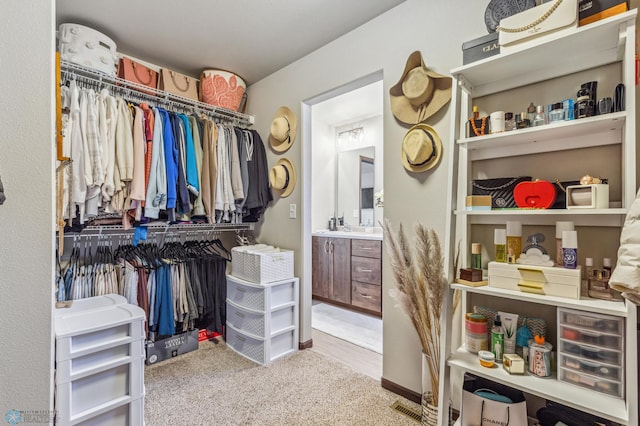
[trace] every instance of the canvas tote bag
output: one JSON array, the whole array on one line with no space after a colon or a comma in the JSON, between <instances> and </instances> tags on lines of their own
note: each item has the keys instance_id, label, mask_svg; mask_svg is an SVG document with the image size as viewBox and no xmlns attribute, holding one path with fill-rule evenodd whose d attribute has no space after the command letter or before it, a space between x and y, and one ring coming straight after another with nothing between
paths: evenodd
<instances>
[{"instance_id":1,"label":"canvas tote bag","mask_svg":"<svg viewBox=\"0 0 640 426\"><path fill-rule=\"evenodd\" d=\"M158 72L128 58L124 57L119 59L118 72L118 77L137 84L149 87L153 89L157 89ZM146 93L153 94L153 91L147 91L140 89L142 91Z\"/></svg>"},{"instance_id":2,"label":"canvas tote bag","mask_svg":"<svg viewBox=\"0 0 640 426\"><path fill-rule=\"evenodd\" d=\"M578 21L578 2L575 0L555 0L555 1L542 4L506 18L501 19L500 24L497 29L499 32L499 43L501 47L508 47L531 39L539 36L548 34L566 28L577 27Z\"/></svg>"},{"instance_id":3,"label":"canvas tote bag","mask_svg":"<svg viewBox=\"0 0 640 426\"><path fill-rule=\"evenodd\" d=\"M461 412L461 426L528 426L526 401L522 392L501 384L465 373L464 379Z\"/></svg>"},{"instance_id":4,"label":"canvas tote bag","mask_svg":"<svg viewBox=\"0 0 640 426\"><path fill-rule=\"evenodd\" d=\"M160 77L158 85L158 89L165 91L172 94L193 100L198 102L198 96L197 81L196 79L168 69L162 68L160 73Z\"/></svg>"}]
</instances>

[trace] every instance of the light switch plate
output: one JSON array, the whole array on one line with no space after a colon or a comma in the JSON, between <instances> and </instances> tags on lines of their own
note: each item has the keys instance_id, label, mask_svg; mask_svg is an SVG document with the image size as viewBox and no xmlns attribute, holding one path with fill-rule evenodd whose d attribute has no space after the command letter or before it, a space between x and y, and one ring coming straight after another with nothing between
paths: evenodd
<instances>
[{"instance_id":1,"label":"light switch plate","mask_svg":"<svg viewBox=\"0 0 640 426\"><path fill-rule=\"evenodd\" d=\"M289 218L291 219L295 219L296 217L296 204L290 204L289 209Z\"/></svg>"}]
</instances>

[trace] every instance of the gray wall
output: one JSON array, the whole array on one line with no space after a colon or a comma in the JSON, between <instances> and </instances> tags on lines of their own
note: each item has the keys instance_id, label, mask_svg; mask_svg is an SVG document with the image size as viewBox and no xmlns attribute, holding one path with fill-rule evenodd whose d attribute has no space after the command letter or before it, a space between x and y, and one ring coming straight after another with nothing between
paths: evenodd
<instances>
[{"instance_id":1,"label":"gray wall","mask_svg":"<svg viewBox=\"0 0 640 426\"><path fill-rule=\"evenodd\" d=\"M53 265L54 181L53 162L55 146L54 137L54 48L53 33L54 6L51 0L38 0L29 2L3 2L0 30L0 114L2 125L0 136L0 172L7 199L0 209L0 313L2 348L0 352L0 415L3 419L8 409L48 412L53 407L52 376L53 350L52 337Z\"/></svg>"},{"instance_id":2,"label":"gray wall","mask_svg":"<svg viewBox=\"0 0 640 426\"><path fill-rule=\"evenodd\" d=\"M427 121L435 127L444 143L445 151L439 166L431 171L417 175L407 174L400 161L401 141L408 127L396 121L390 110L388 91L399 79L409 53L420 50L428 67L446 75L452 68L462 65L461 42L486 34L483 16L488 0L473 2L462 0L439 1L431 0L407 0L406 2L248 88L248 110L256 116L255 129L267 140L272 117L278 106L287 105L298 114L300 131L292 148L284 155L293 161L300 177L292 195L285 199L276 199L265 215L264 223L258 231L259 240L296 250L295 272L301 279L302 297L301 342L311 338L309 309L311 298L310 268L303 270L304 256L310 257L310 241L303 233L303 212L311 207L303 204L303 184L311 172L303 166L303 149L310 150L310 136L304 134L305 120L301 103L382 69L384 77L384 163L385 215L396 228L402 222L409 231L418 221L434 228L444 239L449 127L450 115L447 107ZM384 349L383 378L415 391L420 391L420 346L412 325L387 292L395 285L386 258L383 267L383 327ZM298 203L298 218L294 220L288 218L289 203ZM281 157L267 148L270 167Z\"/></svg>"}]
</instances>

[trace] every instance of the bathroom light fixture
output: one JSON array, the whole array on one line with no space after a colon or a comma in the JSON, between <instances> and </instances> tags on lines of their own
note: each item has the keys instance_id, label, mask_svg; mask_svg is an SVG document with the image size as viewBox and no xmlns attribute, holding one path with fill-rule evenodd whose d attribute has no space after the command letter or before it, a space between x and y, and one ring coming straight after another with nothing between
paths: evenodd
<instances>
[{"instance_id":1,"label":"bathroom light fixture","mask_svg":"<svg viewBox=\"0 0 640 426\"><path fill-rule=\"evenodd\" d=\"M359 144L363 141L364 131L363 127L358 127L345 131L339 132L337 138L338 146L343 148L348 147Z\"/></svg>"}]
</instances>

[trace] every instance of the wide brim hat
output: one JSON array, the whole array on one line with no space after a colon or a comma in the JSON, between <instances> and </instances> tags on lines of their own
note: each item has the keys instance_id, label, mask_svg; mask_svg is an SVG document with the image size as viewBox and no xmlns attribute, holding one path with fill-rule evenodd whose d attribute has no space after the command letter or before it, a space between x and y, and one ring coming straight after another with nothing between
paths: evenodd
<instances>
[{"instance_id":1,"label":"wide brim hat","mask_svg":"<svg viewBox=\"0 0 640 426\"><path fill-rule=\"evenodd\" d=\"M418 124L409 129L402 142L402 163L406 170L413 172L423 172L431 169L438 164L442 156L443 149L441 140L435 129L428 125L424 124Z\"/></svg>"},{"instance_id":2,"label":"wide brim hat","mask_svg":"<svg viewBox=\"0 0 640 426\"><path fill-rule=\"evenodd\" d=\"M286 106L281 106L276 112L270 126L269 142L273 150L277 152L284 152L289 149L295 140L297 129L297 118L294 112Z\"/></svg>"},{"instance_id":3,"label":"wide brim hat","mask_svg":"<svg viewBox=\"0 0 640 426\"><path fill-rule=\"evenodd\" d=\"M415 51L409 57L406 63L404 71L398 83L389 90L392 114L400 121L407 124L417 124L423 122L438 111L450 101L452 90L452 78L435 72L427 68L424 62L420 51Z\"/></svg>"},{"instance_id":4,"label":"wide brim hat","mask_svg":"<svg viewBox=\"0 0 640 426\"><path fill-rule=\"evenodd\" d=\"M274 190L282 197L286 197L292 193L295 187L296 179L295 169L290 160L283 158L278 161L269 171L269 182L273 190Z\"/></svg>"}]
</instances>

